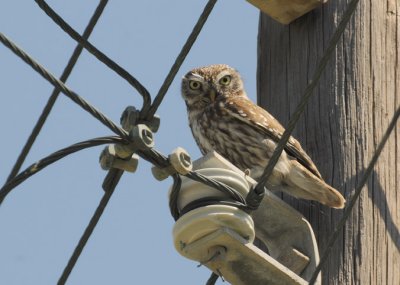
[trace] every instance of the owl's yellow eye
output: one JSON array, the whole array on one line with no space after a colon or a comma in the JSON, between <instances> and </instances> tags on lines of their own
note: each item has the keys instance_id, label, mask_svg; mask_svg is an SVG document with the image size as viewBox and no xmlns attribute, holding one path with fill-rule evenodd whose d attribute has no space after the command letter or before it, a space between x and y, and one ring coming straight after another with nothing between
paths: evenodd
<instances>
[{"instance_id":1,"label":"owl's yellow eye","mask_svg":"<svg viewBox=\"0 0 400 285\"><path fill-rule=\"evenodd\" d=\"M201 85L202 84L198 81L193 80L189 81L189 85L190 89L195 90L196 90L200 89Z\"/></svg>"},{"instance_id":2,"label":"owl's yellow eye","mask_svg":"<svg viewBox=\"0 0 400 285\"><path fill-rule=\"evenodd\" d=\"M231 80L231 76L229 75L227 75L223 77L219 80L219 82L221 85L225 85L225 86L230 84Z\"/></svg>"}]
</instances>

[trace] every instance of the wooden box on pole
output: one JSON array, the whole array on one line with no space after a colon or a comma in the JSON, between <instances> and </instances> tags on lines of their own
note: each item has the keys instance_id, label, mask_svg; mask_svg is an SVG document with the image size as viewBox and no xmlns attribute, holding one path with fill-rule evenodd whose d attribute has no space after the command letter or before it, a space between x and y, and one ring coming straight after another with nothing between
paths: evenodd
<instances>
[{"instance_id":1,"label":"wooden box on pole","mask_svg":"<svg viewBox=\"0 0 400 285\"><path fill-rule=\"evenodd\" d=\"M260 9L263 12L268 15L275 20L283 24L288 24L298 18L312 10L328 0L246 0Z\"/></svg>"}]
</instances>

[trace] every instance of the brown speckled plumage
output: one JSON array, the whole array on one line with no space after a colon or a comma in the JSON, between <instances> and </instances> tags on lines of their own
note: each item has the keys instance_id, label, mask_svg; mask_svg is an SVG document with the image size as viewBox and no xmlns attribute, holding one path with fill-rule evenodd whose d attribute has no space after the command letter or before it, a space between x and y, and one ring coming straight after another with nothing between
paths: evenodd
<instances>
[{"instance_id":1,"label":"brown speckled plumage","mask_svg":"<svg viewBox=\"0 0 400 285\"><path fill-rule=\"evenodd\" d=\"M215 150L242 170L250 169L250 175L257 180L263 172L284 130L280 123L265 110L249 100L244 89L242 79L237 71L227 65L219 64L194 69L187 73L182 79L182 95L186 103L190 126L194 137L200 149L203 154ZM313 162L302 148L298 141L291 136L268 182L268 188L272 190L280 190L299 198L315 200L334 208L343 208L345 200L339 192L325 183Z\"/></svg>"}]
</instances>

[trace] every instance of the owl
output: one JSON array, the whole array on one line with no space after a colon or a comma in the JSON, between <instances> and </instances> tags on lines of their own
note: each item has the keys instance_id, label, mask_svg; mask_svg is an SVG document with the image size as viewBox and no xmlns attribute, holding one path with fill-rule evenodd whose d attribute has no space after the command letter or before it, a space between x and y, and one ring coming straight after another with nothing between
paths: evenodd
<instances>
[{"instance_id":1,"label":"owl","mask_svg":"<svg viewBox=\"0 0 400 285\"><path fill-rule=\"evenodd\" d=\"M250 176L256 180L261 176L273 153L284 131L282 125L271 115L267 111L250 101L244 89L243 82L238 72L229 66L222 64L217 64L193 69L183 77L181 86L182 96L186 104L190 128L197 144L203 154L214 150L223 156L241 170L249 172ZM315 165L296 139L291 136L267 182L267 188L273 191L282 191L298 198L314 200L333 208L344 208L345 199L339 192L325 183Z\"/></svg>"}]
</instances>

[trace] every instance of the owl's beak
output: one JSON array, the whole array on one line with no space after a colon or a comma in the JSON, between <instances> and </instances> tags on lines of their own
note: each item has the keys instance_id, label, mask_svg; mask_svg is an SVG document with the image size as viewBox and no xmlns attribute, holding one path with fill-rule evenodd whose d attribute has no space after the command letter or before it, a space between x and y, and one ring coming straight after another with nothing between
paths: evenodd
<instances>
[{"instance_id":1,"label":"owl's beak","mask_svg":"<svg viewBox=\"0 0 400 285\"><path fill-rule=\"evenodd\" d=\"M214 103L217 96L217 94L216 90L212 88L209 93L208 95L210 99L211 103Z\"/></svg>"}]
</instances>

